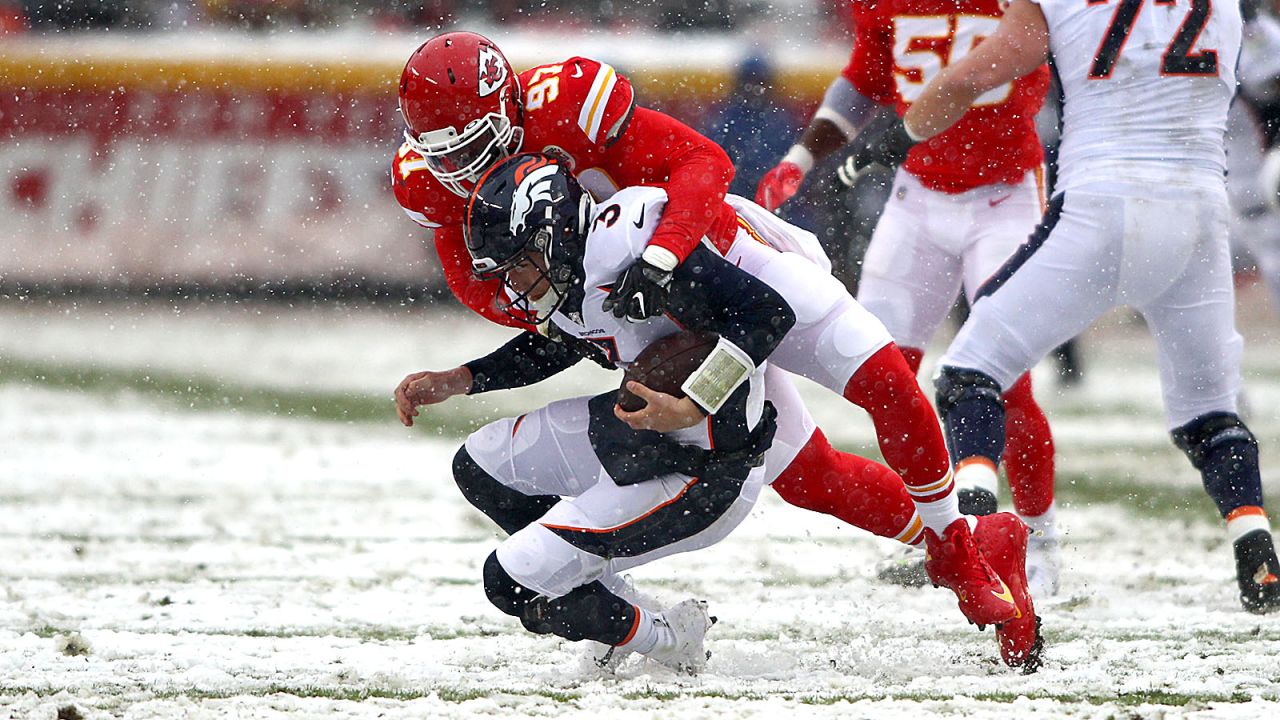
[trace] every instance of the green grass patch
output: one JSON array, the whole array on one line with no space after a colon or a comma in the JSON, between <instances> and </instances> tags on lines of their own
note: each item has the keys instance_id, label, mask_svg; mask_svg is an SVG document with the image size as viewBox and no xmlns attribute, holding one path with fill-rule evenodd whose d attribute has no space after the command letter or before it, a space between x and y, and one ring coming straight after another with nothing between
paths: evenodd
<instances>
[{"instance_id":1,"label":"green grass patch","mask_svg":"<svg viewBox=\"0 0 1280 720\"><path fill-rule=\"evenodd\" d=\"M1055 496L1060 507L1090 507L1102 504L1118 505L1133 514L1142 517L1174 518L1220 524L1220 518L1212 502L1199 484L1189 485L1155 484L1122 477L1101 478L1076 472L1059 472L1056 479ZM1001 506L1008 507L1007 496Z\"/></svg>"},{"instance_id":2,"label":"green grass patch","mask_svg":"<svg viewBox=\"0 0 1280 720\"><path fill-rule=\"evenodd\" d=\"M256 386L224 382L212 377L84 365L37 363L10 358L0 358L0 383L36 385L51 388L114 396L126 391L185 410L204 411L229 411L294 418L355 423L397 424L391 392L381 395ZM425 409L415 425L433 432L453 436L464 436L490 420L488 415L453 406L448 409Z\"/></svg>"}]
</instances>

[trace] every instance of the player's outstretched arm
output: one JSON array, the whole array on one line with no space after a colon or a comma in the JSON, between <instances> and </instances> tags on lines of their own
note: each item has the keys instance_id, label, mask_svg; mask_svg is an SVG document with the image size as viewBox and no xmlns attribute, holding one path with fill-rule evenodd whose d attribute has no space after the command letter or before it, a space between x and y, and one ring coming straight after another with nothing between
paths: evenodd
<instances>
[{"instance_id":1,"label":"player's outstretched arm","mask_svg":"<svg viewBox=\"0 0 1280 720\"><path fill-rule=\"evenodd\" d=\"M754 201L772 212L795 195L804 178L815 165L846 144L863 129L882 108L880 104L858 91L845 76L838 76L828 87L822 103L797 141L776 166L765 174L758 185Z\"/></svg>"},{"instance_id":2,"label":"player's outstretched arm","mask_svg":"<svg viewBox=\"0 0 1280 720\"><path fill-rule=\"evenodd\" d=\"M472 376L470 371L465 365L445 371L424 371L413 373L405 377L397 387L394 394L397 413L401 423L407 427L413 427L413 418L418 416L417 407L440 403L452 397L470 392L472 384Z\"/></svg>"},{"instance_id":3,"label":"player's outstretched arm","mask_svg":"<svg viewBox=\"0 0 1280 720\"><path fill-rule=\"evenodd\" d=\"M1048 55L1049 39L1047 24L1041 7L1030 0L1015 0L1005 12L995 32L964 57L940 72L928 85L903 118L905 132L916 140L923 140L939 134L957 122L981 94L1026 75L1044 63Z\"/></svg>"},{"instance_id":4,"label":"player's outstretched arm","mask_svg":"<svg viewBox=\"0 0 1280 720\"><path fill-rule=\"evenodd\" d=\"M534 332L522 332L492 353L447 371L425 371L409 375L400 383L394 394L398 415L403 425L412 426L412 418L418 416L417 407L439 403L458 395L470 395L531 385L550 377L574 365L586 356L579 349Z\"/></svg>"}]
</instances>

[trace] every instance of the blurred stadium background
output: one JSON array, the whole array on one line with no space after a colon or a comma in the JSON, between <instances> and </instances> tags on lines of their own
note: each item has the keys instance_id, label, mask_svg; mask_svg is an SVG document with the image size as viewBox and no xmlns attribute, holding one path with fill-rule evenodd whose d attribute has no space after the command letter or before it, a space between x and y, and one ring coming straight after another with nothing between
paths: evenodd
<instances>
[{"instance_id":1,"label":"blurred stadium background","mask_svg":"<svg viewBox=\"0 0 1280 720\"><path fill-rule=\"evenodd\" d=\"M165 295L432 297L442 290L428 235L404 219L388 189L390 157L401 141L395 87L404 60L421 41L444 28L472 28L497 40L518 69L578 53L608 61L632 78L641 103L667 111L727 145L741 167L733 191L751 196L758 176L784 152L847 57L850 35L840 3L827 0L673 2L471 2L206 0L202 1L0 0L0 182L0 210L7 219L0 233L0 289L11 295L143 293ZM817 173L795 219L821 229L840 258L868 235L855 213L859 196L835 192L829 173Z\"/></svg>"},{"instance_id":2,"label":"blurred stadium background","mask_svg":"<svg viewBox=\"0 0 1280 720\"><path fill-rule=\"evenodd\" d=\"M404 217L389 190L390 159L402 140L394 83L415 46L441 29L474 29L495 39L518 69L578 53L610 62L634 81L640 103L665 110L723 143L740 166L733 191L751 197L757 177L785 151L848 56L850 29L840 0L495 0L176 0L0 0L0 558L0 710L16 717L121 717L463 717L523 713L565 716L774 717L780 709L830 717L1175 717L1252 718L1280 712L1280 632L1240 612L1230 585L1227 547L1194 473L1163 434L1151 340L1129 314L1115 313L1085 336L1085 385L1042 396L1057 433L1068 559L1061 604L1046 609L1052 655L1046 673L1014 682L990 661L993 645L958 622L930 645L914 639L937 599L863 581L882 548L764 498L770 522L755 522L722 547L654 568L651 578L667 593L705 593L728 606L710 679L693 686L641 674L604 686L572 673L573 648L526 635L485 608L475 577L495 532L459 499L445 468L462 434L487 420L616 379L581 368L540 391L452 403L427 414L414 433L395 425L389 394L405 372L455 363L492 348L505 334L461 312L443 289L429 235ZM1280 333L1247 244L1238 256L1248 398L1271 498L1280 455ZM884 192L882 175L851 194L820 169L785 212L821 236L850 286ZM1264 76L1234 138L1255 161L1280 119L1280 82ZM873 453L870 424L806 390L821 423L840 446ZM1266 240L1269 221L1244 200L1241 221ZM1037 384L1055 389L1052 369L1040 368Z\"/></svg>"}]
</instances>

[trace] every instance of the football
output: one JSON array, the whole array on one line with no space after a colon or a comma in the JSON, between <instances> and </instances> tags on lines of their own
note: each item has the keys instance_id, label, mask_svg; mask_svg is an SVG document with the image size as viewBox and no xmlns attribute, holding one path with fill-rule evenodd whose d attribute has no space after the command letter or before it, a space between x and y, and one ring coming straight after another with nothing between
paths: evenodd
<instances>
[{"instance_id":1,"label":"football","mask_svg":"<svg viewBox=\"0 0 1280 720\"><path fill-rule=\"evenodd\" d=\"M625 388L628 381L636 381L653 390L679 397L684 396L681 386L691 373L695 371L716 347L719 337L716 333L699 331L679 331L649 344L626 369L623 380L618 392L618 405L627 412L634 412L644 408L647 402Z\"/></svg>"}]
</instances>

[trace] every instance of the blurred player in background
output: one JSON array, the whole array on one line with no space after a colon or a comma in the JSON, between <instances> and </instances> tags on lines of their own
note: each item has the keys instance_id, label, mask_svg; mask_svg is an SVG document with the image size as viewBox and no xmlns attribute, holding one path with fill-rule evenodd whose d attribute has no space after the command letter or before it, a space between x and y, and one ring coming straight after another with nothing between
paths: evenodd
<instances>
[{"instance_id":1,"label":"blurred player in background","mask_svg":"<svg viewBox=\"0 0 1280 720\"><path fill-rule=\"evenodd\" d=\"M1280 313L1280 204L1278 194L1280 183L1280 155L1268 163L1263 160L1264 150L1276 141L1275 131L1280 124L1280 20L1251 0L1242 4L1244 27L1239 70L1240 91L1229 112L1227 137L1228 187L1233 213L1231 229L1233 245L1242 246L1252 255L1271 294L1274 312Z\"/></svg>"},{"instance_id":2,"label":"blurred player in background","mask_svg":"<svg viewBox=\"0 0 1280 720\"><path fill-rule=\"evenodd\" d=\"M857 300L883 321L917 373L928 342L953 305L962 287L971 303L981 285L1029 236L1044 211L1043 152L1034 127L1050 74L1043 65L983 95L957 126L912 150L894 179L894 188L867 250ZM849 65L832 83L801 139L760 182L755 199L770 210L791 198L812 166L859 135L884 104L903 114L936 72L961 58L995 28L1002 13L999 0L919 0L854 0L855 41ZM1053 498L1053 443L1048 423L1032 395L1030 375L1024 373L1004 394L1010 450L1004 458L1016 511L1034 530L1028 556L1029 579L1036 595L1056 593L1059 562ZM962 512L985 515L996 510L997 468L986 456L958 454L952 442ZM920 573L902 572L891 564L884 569L888 578L919 579Z\"/></svg>"},{"instance_id":3,"label":"blurred player in background","mask_svg":"<svg viewBox=\"0 0 1280 720\"><path fill-rule=\"evenodd\" d=\"M752 196L760 179L772 166L775 157L785 150L788 139L798 128L796 118L783 108L784 103L773 88L775 78L773 66L763 56L753 55L741 61L737 69L736 84L713 108L704 121L707 136L721 146L733 161L735 173L729 192L744 197Z\"/></svg>"},{"instance_id":4,"label":"blurred player in background","mask_svg":"<svg viewBox=\"0 0 1280 720\"><path fill-rule=\"evenodd\" d=\"M855 164L900 162L912 148L952 126L983 95L1037 68L1051 51L1065 92L1059 187L1036 234L984 289L966 323L942 359L937 383L939 408L960 454L982 454L997 462L1003 450L1005 422L999 393L1057 344L1087 328L1099 315L1118 305L1131 305L1144 316L1156 341L1168 425L1173 440L1201 474L1205 488L1223 516L1234 551L1240 600L1248 612L1263 613L1280 609L1280 569L1263 503L1257 441L1237 413L1242 341L1234 326L1234 297L1227 234L1230 212L1225 184L1224 134L1229 106L1236 91L1235 69L1243 34L1239 5L1208 0L1146 8L1147 0L1086 4L1065 0L1013 0L996 32L971 53L934 78L904 117L873 140Z\"/></svg>"},{"instance_id":5,"label":"blurred player in background","mask_svg":"<svg viewBox=\"0 0 1280 720\"><path fill-rule=\"evenodd\" d=\"M723 200L733 171L722 149L672 118L636 105L630 83L607 65L583 58L536 67L517 76L494 44L474 33L446 33L424 43L407 61L400 87L400 102L411 137L393 157L393 187L397 200L416 223L434 231L434 245L451 290L467 307L494 322L535 332L535 325L498 309L508 303L499 280L474 278L461 230L466 208L465 192L494 162L523 147L562 157L588 192L599 201L610 197L621 187L647 183L664 187L671 197L644 253L679 246L686 255L704 235L720 246L730 244L740 228L738 216ZM924 526L898 476L874 462L833 449L823 432L809 420L799 443L803 448L772 486L790 504L834 516L864 530L911 545L922 543Z\"/></svg>"}]
</instances>

